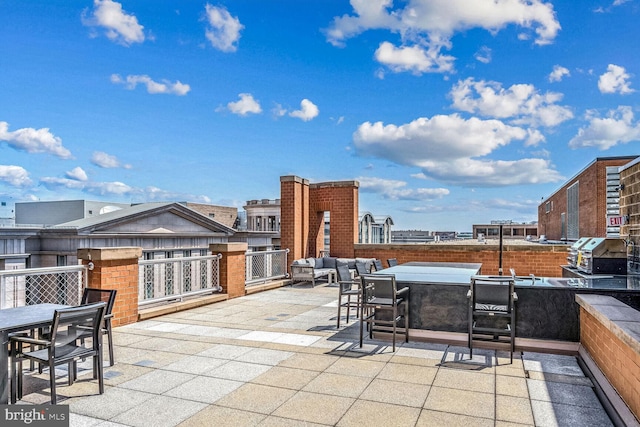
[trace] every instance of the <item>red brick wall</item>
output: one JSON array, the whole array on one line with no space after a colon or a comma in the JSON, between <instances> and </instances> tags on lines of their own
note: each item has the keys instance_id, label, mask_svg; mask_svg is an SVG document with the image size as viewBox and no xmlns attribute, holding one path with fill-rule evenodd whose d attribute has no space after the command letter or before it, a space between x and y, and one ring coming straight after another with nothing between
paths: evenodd
<instances>
[{"instance_id":1,"label":"red brick wall","mask_svg":"<svg viewBox=\"0 0 640 427\"><path fill-rule=\"evenodd\" d=\"M580 342L587 350L612 385L638 419L640 419L640 355L631 349L631 347L623 342L593 316L581 307L580 312Z\"/></svg>"},{"instance_id":2,"label":"red brick wall","mask_svg":"<svg viewBox=\"0 0 640 427\"><path fill-rule=\"evenodd\" d=\"M621 227L621 236L629 238L636 246L640 245L640 163L635 164L622 170L620 174L620 181L624 184L625 188L620 191L620 209L621 215L628 215L630 221ZM632 248L628 248L630 253Z\"/></svg>"},{"instance_id":3,"label":"red brick wall","mask_svg":"<svg viewBox=\"0 0 640 427\"><path fill-rule=\"evenodd\" d=\"M494 275L499 273L499 245L488 244L484 245L471 244L464 245L440 243L442 244L416 245L411 244L371 245L359 244L355 246L355 256L365 258L376 258L382 260L385 267L388 258L396 258L400 264L412 261L431 262L451 262L482 263L482 274ZM561 265L566 265L567 245L510 245L506 242L503 246L503 274L509 274L509 268L515 269L516 274L525 276L531 274L541 277L562 277Z\"/></svg>"},{"instance_id":4,"label":"red brick wall","mask_svg":"<svg viewBox=\"0 0 640 427\"><path fill-rule=\"evenodd\" d=\"M309 194L308 181L298 177L290 176L281 177L281 247L290 249L289 258L294 259L304 258L308 256L308 214Z\"/></svg>"},{"instance_id":5,"label":"red brick wall","mask_svg":"<svg viewBox=\"0 0 640 427\"><path fill-rule=\"evenodd\" d=\"M579 237L606 237L606 167L621 166L631 161L633 157L597 159L569 181L559 190L541 203L538 207L538 233L546 235L548 239L557 240L563 238L561 227L561 214L567 212L567 188L579 181ZM548 214L546 210L546 202L552 202L552 209Z\"/></svg>"},{"instance_id":6,"label":"red brick wall","mask_svg":"<svg viewBox=\"0 0 640 427\"><path fill-rule=\"evenodd\" d=\"M212 253L220 253L223 257L219 260L220 276L220 282L223 292L227 294L229 298L233 298L245 295L246 265L246 252L248 248L247 243L228 243L224 244L211 244L210 249Z\"/></svg>"}]
</instances>

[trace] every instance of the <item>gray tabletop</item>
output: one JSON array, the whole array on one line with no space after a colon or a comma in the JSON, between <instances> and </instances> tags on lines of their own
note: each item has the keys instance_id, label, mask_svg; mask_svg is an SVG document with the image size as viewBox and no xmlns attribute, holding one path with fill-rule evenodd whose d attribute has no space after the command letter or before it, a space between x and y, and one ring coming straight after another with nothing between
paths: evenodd
<instances>
[{"instance_id":1,"label":"gray tabletop","mask_svg":"<svg viewBox=\"0 0 640 427\"><path fill-rule=\"evenodd\" d=\"M33 325L37 325L43 322L51 321L55 310L70 307L66 305L54 304L38 304L0 310L0 331L11 331L28 329Z\"/></svg>"}]
</instances>

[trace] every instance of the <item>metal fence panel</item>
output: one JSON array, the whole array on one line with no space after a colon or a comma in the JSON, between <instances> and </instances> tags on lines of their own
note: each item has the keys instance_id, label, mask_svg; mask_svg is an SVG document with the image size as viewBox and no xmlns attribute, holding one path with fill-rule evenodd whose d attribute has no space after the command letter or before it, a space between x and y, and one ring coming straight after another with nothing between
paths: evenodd
<instances>
[{"instance_id":1,"label":"metal fence panel","mask_svg":"<svg viewBox=\"0 0 640 427\"><path fill-rule=\"evenodd\" d=\"M289 249L283 250L264 251L252 252L247 252L245 257L246 261L245 278L245 286L249 286L266 282L272 280L288 277L287 270L287 256Z\"/></svg>"},{"instance_id":2,"label":"metal fence panel","mask_svg":"<svg viewBox=\"0 0 640 427\"><path fill-rule=\"evenodd\" d=\"M45 303L76 305L80 304L83 290L87 285L87 266L64 266L63 267L37 268L0 271L0 309Z\"/></svg>"},{"instance_id":3,"label":"metal fence panel","mask_svg":"<svg viewBox=\"0 0 640 427\"><path fill-rule=\"evenodd\" d=\"M139 261L139 306L170 300L181 300L187 296L217 292L221 292L220 281L219 259L222 255L212 255L208 256L200 256Z\"/></svg>"}]
</instances>

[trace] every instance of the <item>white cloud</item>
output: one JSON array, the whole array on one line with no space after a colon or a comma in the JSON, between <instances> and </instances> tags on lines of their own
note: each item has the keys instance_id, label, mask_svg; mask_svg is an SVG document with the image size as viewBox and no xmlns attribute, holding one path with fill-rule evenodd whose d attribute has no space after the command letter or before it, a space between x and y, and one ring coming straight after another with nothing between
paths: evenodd
<instances>
[{"instance_id":1,"label":"white cloud","mask_svg":"<svg viewBox=\"0 0 640 427\"><path fill-rule=\"evenodd\" d=\"M386 159L395 163L420 168L426 177L438 179L443 182L466 186L493 186L557 182L562 178L547 159L525 159L506 161L483 158L499 148L507 145L514 140L527 141L531 136L528 131L519 127L509 126L498 120L483 120L476 118L464 119L457 114L447 115L437 115L430 118L420 118L403 125L385 125L381 122L374 123L366 122L360 125L353 137L358 154Z\"/></svg>"},{"instance_id":2,"label":"white cloud","mask_svg":"<svg viewBox=\"0 0 640 427\"><path fill-rule=\"evenodd\" d=\"M453 100L452 107L461 111L479 114L486 117L509 118L516 124L528 124L534 126L552 127L572 118L573 114L569 108L556 104L562 100L563 95L555 92L549 92L542 94L531 84L515 84L507 89L502 88L501 83L481 80L476 82L472 77L459 82L452 88L450 95Z\"/></svg>"},{"instance_id":3,"label":"white cloud","mask_svg":"<svg viewBox=\"0 0 640 427\"><path fill-rule=\"evenodd\" d=\"M376 193L387 199L394 200L421 200L419 201L439 199L449 194L449 190L445 188L426 188L408 189L405 181L387 179L371 177L359 177L355 179L360 183L359 187L361 191L366 192Z\"/></svg>"},{"instance_id":4,"label":"white cloud","mask_svg":"<svg viewBox=\"0 0 640 427\"><path fill-rule=\"evenodd\" d=\"M614 146L634 141L640 141L640 122L634 120L634 114L631 107L627 106L621 106L614 110L610 110L605 118L599 117L595 112L591 111L587 113L588 126L580 129L575 137L570 140L569 145L572 148L595 147L601 150L605 150Z\"/></svg>"},{"instance_id":5,"label":"white cloud","mask_svg":"<svg viewBox=\"0 0 640 427\"><path fill-rule=\"evenodd\" d=\"M565 76L570 76L570 71L566 68L559 65L554 65L553 70L549 75L548 78L549 82L558 82L562 80Z\"/></svg>"},{"instance_id":6,"label":"white cloud","mask_svg":"<svg viewBox=\"0 0 640 427\"><path fill-rule=\"evenodd\" d=\"M23 128L10 132L8 123L0 120L0 141L5 141L12 148L30 153L46 153L51 154L63 159L73 158L71 152L63 146L61 138L53 135L48 128L35 129L33 128Z\"/></svg>"},{"instance_id":7,"label":"white cloud","mask_svg":"<svg viewBox=\"0 0 640 427\"><path fill-rule=\"evenodd\" d=\"M600 76L598 83L598 87L601 93L610 93L629 94L634 92L634 90L630 88L630 82L627 81L631 76L626 72L625 68L614 64L609 64L606 72Z\"/></svg>"},{"instance_id":8,"label":"white cloud","mask_svg":"<svg viewBox=\"0 0 640 427\"><path fill-rule=\"evenodd\" d=\"M307 99L303 99L301 102L301 106L300 110L296 110L289 113L289 116L293 117L298 118L304 121L309 121L318 116L319 112L318 107L314 103Z\"/></svg>"},{"instance_id":9,"label":"white cloud","mask_svg":"<svg viewBox=\"0 0 640 427\"><path fill-rule=\"evenodd\" d=\"M16 187L23 187L31 185L31 180L29 177L29 173L23 168L19 166L11 165L0 165L0 180L9 184Z\"/></svg>"},{"instance_id":10,"label":"white cloud","mask_svg":"<svg viewBox=\"0 0 640 427\"><path fill-rule=\"evenodd\" d=\"M254 99L252 95L248 93L240 93L239 96L239 100L235 102L228 102L227 107L232 113L244 116L248 114L258 114L262 112L262 109L258 101Z\"/></svg>"},{"instance_id":11,"label":"white cloud","mask_svg":"<svg viewBox=\"0 0 640 427\"><path fill-rule=\"evenodd\" d=\"M493 0L408 0L405 6L394 9L392 0L352 0L353 14L335 17L325 33L328 41L336 46L343 46L346 40L372 29L386 30L399 34L402 40L402 46L396 49L388 42L382 43L376 53L376 58L396 71L424 72L429 71L447 72L452 70L452 57L441 54L442 49L451 49L451 37L456 33L475 28L482 28L494 33L510 25L516 25L524 29L535 31L535 44L543 45L551 43L560 29L552 4L537 0L510 0L497 2Z\"/></svg>"},{"instance_id":12,"label":"white cloud","mask_svg":"<svg viewBox=\"0 0 640 427\"><path fill-rule=\"evenodd\" d=\"M632 0L614 0L613 5L614 6L619 6L628 2Z\"/></svg>"},{"instance_id":13,"label":"white cloud","mask_svg":"<svg viewBox=\"0 0 640 427\"><path fill-rule=\"evenodd\" d=\"M211 199L206 196L167 191L153 186L142 188L133 187L119 181L107 182L97 182L81 181L74 179L51 177L45 177L40 180L41 184L50 190L57 191L61 189L68 189L80 191L88 194L104 196L121 197L125 197L130 200L134 199L142 202L186 200L204 203L211 203Z\"/></svg>"},{"instance_id":14,"label":"white cloud","mask_svg":"<svg viewBox=\"0 0 640 427\"><path fill-rule=\"evenodd\" d=\"M79 181L88 181L88 177L85 171L80 167L77 167L67 172L66 171L65 175L67 178L72 179Z\"/></svg>"},{"instance_id":15,"label":"white cloud","mask_svg":"<svg viewBox=\"0 0 640 427\"><path fill-rule=\"evenodd\" d=\"M411 46L403 46L398 48L388 42L382 42L375 53L376 60L395 72L411 72L416 75L428 72L447 72L452 71L454 57L440 54L438 49L431 48L427 49L417 45Z\"/></svg>"},{"instance_id":16,"label":"white cloud","mask_svg":"<svg viewBox=\"0 0 640 427\"><path fill-rule=\"evenodd\" d=\"M120 3L110 0L94 0L94 10L90 17L86 17L86 10L83 14L83 24L87 26L98 27L102 27L106 29L106 36L111 40L127 46L133 43L141 43L145 40L144 27L138 23L137 19L134 15L125 13Z\"/></svg>"},{"instance_id":17,"label":"white cloud","mask_svg":"<svg viewBox=\"0 0 640 427\"><path fill-rule=\"evenodd\" d=\"M133 167L128 164L124 164L115 156L99 151L93 153L91 160L91 163L99 167L104 168L119 168L130 169Z\"/></svg>"},{"instance_id":18,"label":"white cloud","mask_svg":"<svg viewBox=\"0 0 640 427\"><path fill-rule=\"evenodd\" d=\"M490 63L492 59L492 51L489 47L485 46L482 46L476 53L474 56L475 59L480 62L486 64Z\"/></svg>"},{"instance_id":19,"label":"white cloud","mask_svg":"<svg viewBox=\"0 0 640 427\"><path fill-rule=\"evenodd\" d=\"M115 84L123 84L127 89L131 90L135 89L138 84L146 84L147 92L151 94L172 94L181 96L185 95L190 91L190 87L188 84L184 84L179 81L173 83L165 79L160 82L156 82L146 75L128 75L124 80L119 74L112 74L110 78L111 82Z\"/></svg>"},{"instance_id":20,"label":"white cloud","mask_svg":"<svg viewBox=\"0 0 640 427\"><path fill-rule=\"evenodd\" d=\"M217 7L206 4L206 19L209 25L205 33L206 37L214 48L224 52L233 52L237 50L237 44L240 38L240 32L244 27L240 22L238 18L231 16L227 9L223 7Z\"/></svg>"},{"instance_id":21,"label":"white cloud","mask_svg":"<svg viewBox=\"0 0 640 427\"><path fill-rule=\"evenodd\" d=\"M281 104L276 103L272 110L272 114L276 117L281 117L287 114L287 110L284 108L283 108Z\"/></svg>"}]
</instances>

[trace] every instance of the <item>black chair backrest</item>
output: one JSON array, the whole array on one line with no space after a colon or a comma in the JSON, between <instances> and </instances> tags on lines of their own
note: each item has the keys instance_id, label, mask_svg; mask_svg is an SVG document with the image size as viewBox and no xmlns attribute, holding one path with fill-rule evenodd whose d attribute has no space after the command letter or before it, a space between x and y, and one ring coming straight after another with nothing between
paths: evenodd
<instances>
[{"instance_id":1,"label":"black chair backrest","mask_svg":"<svg viewBox=\"0 0 640 427\"><path fill-rule=\"evenodd\" d=\"M472 277L471 282L472 300L473 308L488 311L498 311L510 314L513 303L513 297L515 282L512 277L505 276L503 277Z\"/></svg>"},{"instance_id":2,"label":"black chair backrest","mask_svg":"<svg viewBox=\"0 0 640 427\"><path fill-rule=\"evenodd\" d=\"M398 262L396 258L390 258L392 259L388 259L387 262L389 267L397 266L398 264Z\"/></svg>"},{"instance_id":3,"label":"black chair backrest","mask_svg":"<svg viewBox=\"0 0 640 427\"><path fill-rule=\"evenodd\" d=\"M396 300L396 295L397 291L395 275L371 274L361 276L362 287L365 291L365 295L369 298L382 298L391 299L394 303Z\"/></svg>"},{"instance_id":4,"label":"black chair backrest","mask_svg":"<svg viewBox=\"0 0 640 427\"><path fill-rule=\"evenodd\" d=\"M369 274L371 272L369 271L368 270L366 264L362 262L357 261L355 264L356 272L358 276L361 276L365 274Z\"/></svg>"},{"instance_id":5,"label":"black chair backrest","mask_svg":"<svg viewBox=\"0 0 640 427\"><path fill-rule=\"evenodd\" d=\"M51 331L51 341L53 349L53 357L56 358L65 356L74 349L77 338L91 337L94 350L99 348L101 341L100 334L107 303L105 302L99 302L91 304L83 305L63 309L55 310L53 320Z\"/></svg>"},{"instance_id":6,"label":"black chair backrest","mask_svg":"<svg viewBox=\"0 0 640 427\"><path fill-rule=\"evenodd\" d=\"M381 261L377 259L373 261L373 264L376 271L379 271L383 269L384 268Z\"/></svg>"},{"instance_id":7,"label":"black chair backrest","mask_svg":"<svg viewBox=\"0 0 640 427\"><path fill-rule=\"evenodd\" d=\"M338 281L343 290L351 289L352 282L351 275L347 264L340 264L336 267Z\"/></svg>"},{"instance_id":8,"label":"black chair backrest","mask_svg":"<svg viewBox=\"0 0 640 427\"><path fill-rule=\"evenodd\" d=\"M117 290L112 290L93 288L85 288L83 292L81 304L83 305L98 302L106 302L105 315L111 315L115 301Z\"/></svg>"}]
</instances>

